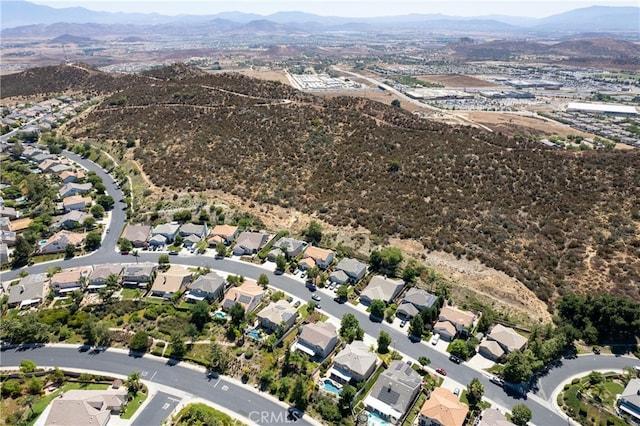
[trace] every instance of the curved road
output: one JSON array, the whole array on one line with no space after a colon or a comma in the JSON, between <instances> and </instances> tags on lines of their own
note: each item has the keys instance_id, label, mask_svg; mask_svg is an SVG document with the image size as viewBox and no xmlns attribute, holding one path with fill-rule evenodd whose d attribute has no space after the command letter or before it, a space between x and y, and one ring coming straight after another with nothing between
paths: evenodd
<instances>
[{"instance_id":1,"label":"curved road","mask_svg":"<svg viewBox=\"0 0 640 426\"><path fill-rule=\"evenodd\" d=\"M392 337L394 349L414 359L425 356L431 359L433 367L443 367L448 370L450 378L464 385L477 376L484 385L486 397L505 407L509 408L518 403L525 402L531 408L533 415L532 423L548 426L568 424L566 418L558 414L549 399L554 389L565 380L580 372L587 372L597 369L620 369L626 365L640 365L638 360L624 357L590 356L582 356L572 360L563 360L563 370L553 369L553 373L541 378L535 393L530 392L525 396L508 394L501 388L491 383L487 377L463 364L457 365L448 361L447 355L437 351L424 342L414 343L408 339L406 332L401 332L385 323L375 323L370 321L367 315L355 309L349 304L339 304L326 296L322 303L323 309L326 313L340 319L344 313L350 312L354 314L367 335L377 337L382 329ZM87 256L35 265L28 268L29 273L46 272L47 268L55 264L66 268L107 263L133 263L130 257L121 255L116 251L118 239L124 227L126 217L124 212L125 204L120 202L123 196L121 191L115 185L112 177L94 163L65 150L65 155L90 170L94 170L102 178L108 192L116 201L111 220L111 232L105 235L101 249ZM242 275L255 280L266 270L258 265L227 259L216 259L209 256L180 255L171 257L171 263L205 267L237 275ZM293 295L303 300L309 299L310 293L301 280L285 275L271 274L270 285ZM159 254L141 251L138 261L157 263ZM17 277L19 269L0 274L0 278L4 283ZM238 405L230 400L229 409ZM206 398L206 393L197 395Z\"/></svg>"},{"instance_id":2,"label":"curved road","mask_svg":"<svg viewBox=\"0 0 640 426\"><path fill-rule=\"evenodd\" d=\"M198 370L178 364L172 365L165 360L161 361L153 357L134 357L120 351L109 350L95 354L90 351L80 352L77 347L45 347L22 350L16 349L2 351L2 366L18 366L23 358L31 359L39 366L82 369L107 372L127 376L133 371L139 371L143 375L142 379L174 388L225 407L258 424L281 425L292 424L287 419L287 408L270 396L266 396L253 389L222 377L208 380L203 369ZM295 424L310 425L315 423L307 421L306 416Z\"/></svg>"}]
</instances>

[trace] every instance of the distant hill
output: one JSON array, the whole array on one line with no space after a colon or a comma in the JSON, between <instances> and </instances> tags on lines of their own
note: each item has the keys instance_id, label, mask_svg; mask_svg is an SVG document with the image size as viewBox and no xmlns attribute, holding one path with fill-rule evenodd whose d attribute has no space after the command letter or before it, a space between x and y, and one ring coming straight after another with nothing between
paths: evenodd
<instances>
[{"instance_id":1,"label":"distant hill","mask_svg":"<svg viewBox=\"0 0 640 426\"><path fill-rule=\"evenodd\" d=\"M75 36L70 34L64 34L49 41L48 44L70 44L85 45L94 43L95 41L90 38L86 37Z\"/></svg>"},{"instance_id":2,"label":"distant hill","mask_svg":"<svg viewBox=\"0 0 640 426\"><path fill-rule=\"evenodd\" d=\"M313 215L345 229L364 227L381 238L396 237L418 241L431 250L443 250L460 257L477 259L518 279L547 302L564 293L615 292L640 300L640 155L640 151L588 151L578 153L549 149L523 137L512 138L468 127L454 127L421 119L401 109L354 97L319 98L272 81L257 80L235 74L208 74L179 64L138 75L113 75L75 66L39 68L1 77L2 96L41 93L61 93L71 90L105 94L105 99L79 120L67 123L67 133L80 141L86 138L120 142L131 136L140 142L130 153L155 185L187 191L220 190L257 203L278 205Z\"/></svg>"},{"instance_id":3,"label":"distant hill","mask_svg":"<svg viewBox=\"0 0 640 426\"><path fill-rule=\"evenodd\" d=\"M360 27L364 24L369 31L415 29L460 32L506 32L511 33L526 32L532 34L563 34L589 31L637 34L640 24L640 8L600 6L579 9L539 19L498 15L470 17L462 17L437 14L414 14L365 18L351 18L336 16L321 16L296 11L280 12L265 16L238 12L226 12L215 15L190 15L168 16L157 14L95 12L82 7L66 8L53 8L20 0L5 0L0 3L3 35L16 35L15 31L4 33L12 28L41 24L50 25L59 23L90 24L143 27L149 32L155 33L154 26L170 24L173 28L179 28L188 34L197 33L198 25L216 19L237 24L234 28L225 28L224 32L250 31L254 25L259 33L267 29L266 21L271 22L272 27L280 34L287 33L295 35L301 31L320 33L334 26ZM90 33L72 32L85 37ZM244 30L238 30L243 24L248 25ZM49 33L45 36L61 35ZM111 26L102 29L112 30Z\"/></svg>"}]
</instances>

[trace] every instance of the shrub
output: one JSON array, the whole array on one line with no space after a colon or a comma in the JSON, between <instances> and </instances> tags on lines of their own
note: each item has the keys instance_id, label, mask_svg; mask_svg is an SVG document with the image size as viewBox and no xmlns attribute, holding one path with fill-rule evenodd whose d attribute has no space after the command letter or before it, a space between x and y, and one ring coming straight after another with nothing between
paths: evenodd
<instances>
[{"instance_id":1,"label":"shrub","mask_svg":"<svg viewBox=\"0 0 640 426\"><path fill-rule=\"evenodd\" d=\"M250 359L252 358L254 354L253 349L249 348L245 353L244 355L246 359Z\"/></svg>"}]
</instances>

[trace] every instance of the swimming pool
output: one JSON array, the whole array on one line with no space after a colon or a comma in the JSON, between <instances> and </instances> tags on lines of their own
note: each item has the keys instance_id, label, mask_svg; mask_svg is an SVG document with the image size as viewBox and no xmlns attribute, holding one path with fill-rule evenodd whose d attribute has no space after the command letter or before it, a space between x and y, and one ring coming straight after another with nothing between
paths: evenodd
<instances>
[{"instance_id":1,"label":"swimming pool","mask_svg":"<svg viewBox=\"0 0 640 426\"><path fill-rule=\"evenodd\" d=\"M256 340L262 340L263 338L263 337L258 329L253 329L246 333L247 335L248 336Z\"/></svg>"},{"instance_id":2,"label":"swimming pool","mask_svg":"<svg viewBox=\"0 0 640 426\"><path fill-rule=\"evenodd\" d=\"M223 312L219 311L214 313L214 317L220 319L227 319L227 315Z\"/></svg>"},{"instance_id":3,"label":"swimming pool","mask_svg":"<svg viewBox=\"0 0 640 426\"><path fill-rule=\"evenodd\" d=\"M368 419L367 422L368 426L386 426L390 424L385 420L378 414L374 412L370 412L368 415Z\"/></svg>"},{"instance_id":4,"label":"swimming pool","mask_svg":"<svg viewBox=\"0 0 640 426\"><path fill-rule=\"evenodd\" d=\"M328 379L324 379L323 382L322 389L326 392L332 393L336 395L339 395L342 389L342 387L338 387L332 380Z\"/></svg>"},{"instance_id":5,"label":"swimming pool","mask_svg":"<svg viewBox=\"0 0 640 426\"><path fill-rule=\"evenodd\" d=\"M38 242L38 244L39 246L43 246L47 244L47 240L42 240Z\"/></svg>"}]
</instances>

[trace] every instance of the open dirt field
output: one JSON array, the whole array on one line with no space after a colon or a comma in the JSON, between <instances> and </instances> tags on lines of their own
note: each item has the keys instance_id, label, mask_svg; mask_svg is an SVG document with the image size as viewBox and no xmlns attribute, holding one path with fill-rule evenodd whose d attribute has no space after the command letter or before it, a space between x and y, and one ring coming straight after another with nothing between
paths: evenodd
<instances>
[{"instance_id":1,"label":"open dirt field","mask_svg":"<svg viewBox=\"0 0 640 426\"><path fill-rule=\"evenodd\" d=\"M591 135L554 121L538 117L516 114L517 113L494 112L469 111L465 112L459 112L458 114L488 127L495 131L501 131L507 134L511 134L515 131L522 131L517 127L528 129L533 133L544 135L555 135L566 136L570 134L588 137Z\"/></svg>"},{"instance_id":2,"label":"open dirt field","mask_svg":"<svg viewBox=\"0 0 640 426\"><path fill-rule=\"evenodd\" d=\"M241 69L236 71L246 76L263 80L268 80L279 81L287 85L291 85L283 70L259 69Z\"/></svg>"},{"instance_id":3,"label":"open dirt field","mask_svg":"<svg viewBox=\"0 0 640 426\"><path fill-rule=\"evenodd\" d=\"M477 78L464 75L422 75L416 77L418 78L433 83L441 84L448 88L475 87L501 87L500 85Z\"/></svg>"}]
</instances>

